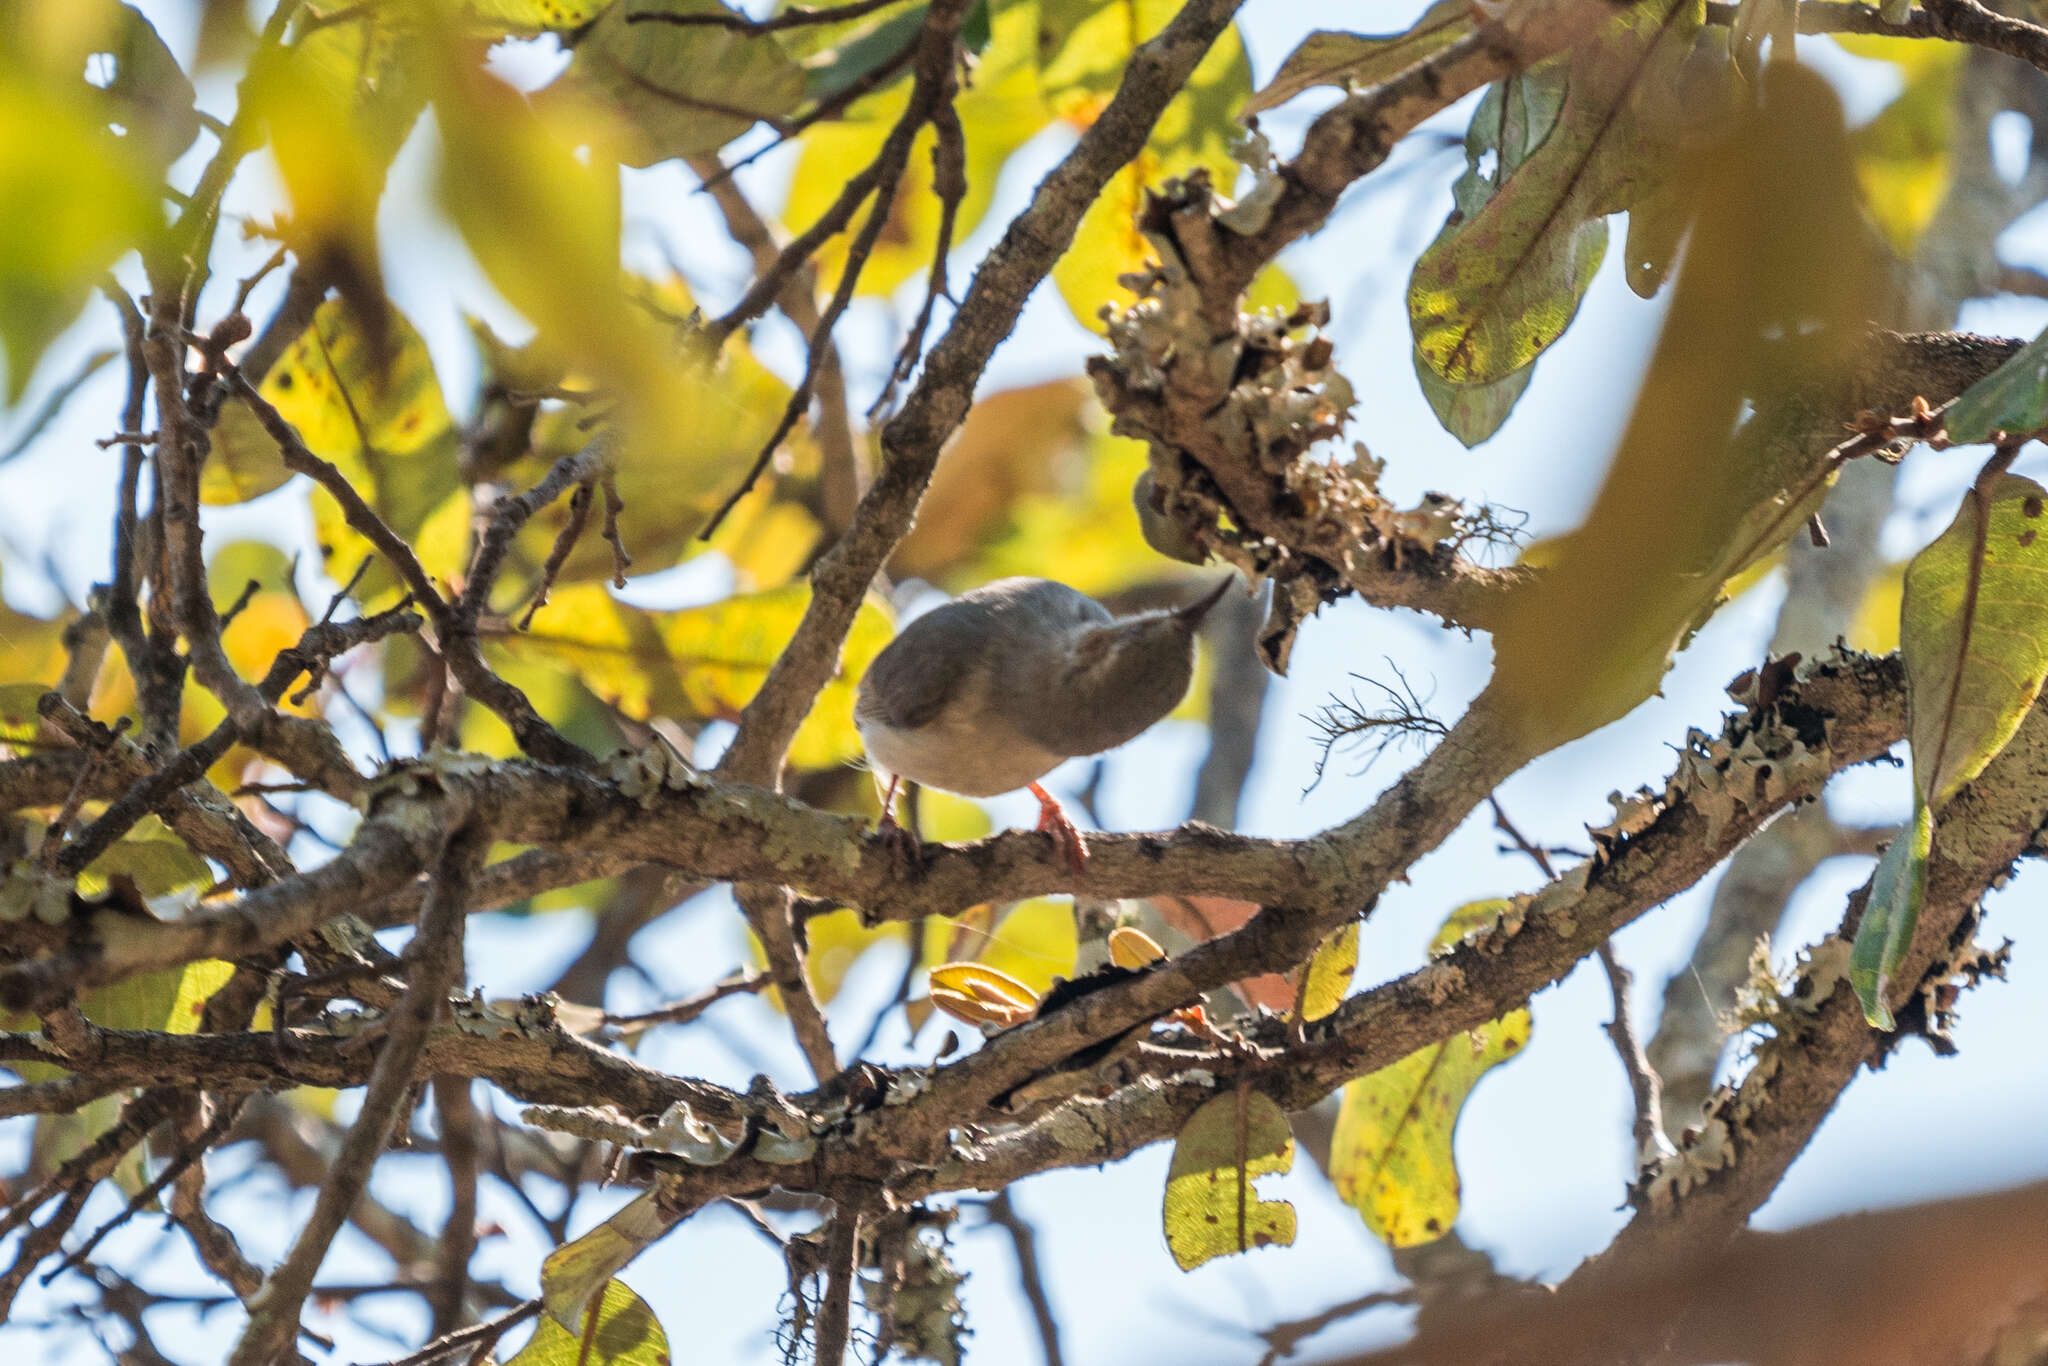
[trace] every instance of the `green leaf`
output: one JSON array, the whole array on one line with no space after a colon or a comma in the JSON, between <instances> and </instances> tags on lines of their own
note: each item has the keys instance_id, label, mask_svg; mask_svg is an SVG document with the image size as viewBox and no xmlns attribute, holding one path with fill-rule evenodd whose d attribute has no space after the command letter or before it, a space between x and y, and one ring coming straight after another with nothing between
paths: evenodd
<instances>
[{"instance_id":1,"label":"green leaf","mask_svg":"<svg viewBox=\"0 0 2048 1366\"><path fill-rule=\"evenodd\" d=\"M1250 66L1235 26L1219 38L1160 117L1145 148L1114 175L1079 223L1073 244L1054 267L1053 279L1074 317L1085 326L1100 331L1102 306L1125 307L1135 299L1118 277L1141 270L1152 251L1136 226L1147 188L1200 167L1208 169L1219 188L1232 185L1238 168L1229 148L1242 131L1235 118L1250 92ZM1138 45L1156 34L1182 8L1178 0L1126 0L1120 4L1101 4L1094 0L1045 0L1041 7L1041 83L1052 111L1077 128L1087 128L1108 104Z\"/></svg>"},{"instance_id":2,"label":"green leaf","mask_svg":"<svg viewBox=\"0 0 2048 1366\"><path fill-rule=\"evenodd\" d=\"M1515 371L1502 380L1486 384L1454 384L1441 378L1424 362L1418 351L1414 356L1416 375L1425 398L1443 427L1469 449L1492 437L1506 420L1533 377L1534 363Z\"/></svg>"},{"instance_id":3,"label":"green leaf","mask_svg":"<svg viewBox=\"0 0 2048 1366\"><path fill-rule=\"evenodd\" d=\"M548 1312L545 1321L580 1337L590 1301L601 1292L600 1317L611 1302L615 1274L676 1223L675 1217L664 1212L653 1190L637 1196L602 1223L550 1253L541 1266L541 1295Z\"/></svg>"},{"instance_id":4,"label":"green leaf","mask_svg":"<svg viewBox=\"0 0 2048 1366\"><path fill-rule=\"evenodd\" d=\"M670 1366L669 1340L650 1307L624 1283L614 1279L606 1281L595 1317L571 1330L552 1317L543 1317L530 1340L506 1366Z\"/></svg>"},{"instance_id":5,"label":"green leaf","mask_svg":"<svg viewBox=\"0 0 2048 1366\"><path fill-rule=\"evenodd\" d=\"M1219 1256L1271 1245L1290 1246L1296 1235L1296 1213L1290 1202L1261 1200L1253 1184L1258 1176L1291 1170L1295 1144L1285 1116L1270 1098L1244 1087L1204 1103L1184 1124L1177 1138L1163 1202L1164 1232L1180 1269L1190 1271Z\"/></svg>"},{"instance_id":6,"label":"green leaf","mask_svg":"<svg viewBox=\"0 0 2048 1366\"><path fill-rule=\"evenodd\" d=\"M75 319L96 281L116 260L160 223L150 170L126 145L104 133L83 95L38 88L10 74L0 74L0 348L6 355L6 404L19 403L44 349ZM76 92L92 91L79 80Z\"/></svg>"},{"instance_id":7,"label":"green leaf","mask_svg":"<svg viewBox=\"0 0 2048 1366\"><path fill-rule=\"evenodd\" d=\"M1530 1036L1531 1016L1522 1009L1422 1050L1345 1086L1332 1141L1330 1175L1343 1199L1357 1208L1372 1232L1393 1247L1413 1246L1443 1237L1457 1219L1461 1190L1453 1149L1454 1132L1468 1096L1488 1070L1520 1052ZM1433 941L1433 948L1453 946L1468 932L1492 924L1507 903L1491 899L1462 906L1449 917Z\"/></svg>"},{"instance_id":8,"label":"green leaf","mask_svg":"<svg viewBox=\"0 0 2048 1366\"><path fill-rule=\"evenodd\" d=\"M1986 442L2002 431L2019 437L2048 426L2048 331L2044 331L1998 368L1959 395L1944 413L1944 425L1950 442L1957 444Z\"/></svg>"},{"instance_id":9,"label":"green leaf","mask_svg":"<svg viewBox=\"0 0 2048 1366\"><path fill-rule=\"evenodd\" d=\"M1627 208L1662 173L1672 149L1658 120L1644 117L1644 103L1675 85L1700 23L1700 0L1653 0L1619 14L1596 38L1557 60L1568 70L1567 95L1549 136L1503 179L1485 205L1446 231L1419 259L1410 281L1409 310L1419 352L1437 375L1457 383L1495 383L1525 366L1564 333L1605 252L1607 215Z\"/></svg>"},{"instance_id":10,"label":"green leaf","mask_svg":"<svg viewBox=\"0 0 2048 1366\"><path fill-rule=\"evenodd\" d=\"M1354 920L1325 938L1309 961L1300 993L1300 1017L1305 1021L1319 1020L1333 1013L1350 989L1358 958L1359 921Z\"/></svg>"},{"instance_id":11,"label":"green leaf","mask_svg":"<svg viewBox=\"0 0 2048 1366\"><path fill-rule=\"evenodd\" d=\"M1466 168L1453 187L1454 210L1437 239L1438 245L1455 236L1464 220L1476 215L1551 133L1565 98L1565 70L1561 62L1548 62L1490 85L1475 112L1465 135ZM1414 352L1415 369L1424 395L1443 427L1469 448L1489 439L1503 424L1533 376L1533 362L1500 380L1482 384L1456 384L1433 371L1418 349Z\"/></svg>"},{"instance_id":12,"label":"green leaf","mask_svg":"<svg viewBox=\"0 0 2048 1366\"><path fill-rule=\"evenodd\" d=\"M806 26L785 37L785 48L802 54L808 100L826 101L857 85L891 61L901 58L921 33L930 9L926 3L884 11L880 17L840 26L836 33L830 25ZM877 89L887 89L909 77L908 66L904 66L896 77Z\"/></svg>"},{"instance_id":13,"label":"green leaf","mask_svg":"<svg viewBox=\"0 0 2048 1366\"><path fill-rule=\"evenodd\" d=\"M731 14L718 0L635 0L612 7L578 40L569 70L547 92L548 98L588 99L615 116L619 159L629 166L646 167L666 160L714 151L761 121L792 113L805 94L804 74L772 34L749 34L722 26L629 21L629 16L651 13L686 14Z\"/></svg>"},{"instance_id":14,"label":"green leaf","mask_svg":"<svg viewBox=\"0 0 2048 1366\"><path fill-rule=\"evenodd\" d=\"M1302 91L1317 86L1333 86L1348 90L1372 87L1425 60L1473 31L1473 10L1468 0L1438 0L1405 33L1372 35L1320 29L1308 35L1282 63L1273 80L1246 100L1240 116L1246 119L1285 102Z\"/></svg>"},{"instance_id":15,"label":"green leaf","mask_svg":"<svg viewBox=\"0 0 2048 1366\"><path fill-rule=\"evenodd\" d=\"M1929 810L1938 812L2006 746L2048 679L2048 540L2041 533L2048 528L2048 490L2030 479L2005 474L1989 490L1988 521L1976 490L1967 495L1952 524L1907 566L1901 607L1901 648L1907 676L1910 736L1917 788Z\"/></svg>"},{"instance_id":16,"label":"green leaf","mask_svg":"<svg viewBox=\"0 0 2048 1366\"><path fill-rule=\"evenodd\" d=\"M1850 979L1869 1025L1889 1031L1896 1024L1886 999L1891 979L1909 949L1924 900L1933 830L1933 815L1917 793L1912 819L1887 848L1873 873L1871 889L1851 952Z\"/></svg>"}]
</instances>

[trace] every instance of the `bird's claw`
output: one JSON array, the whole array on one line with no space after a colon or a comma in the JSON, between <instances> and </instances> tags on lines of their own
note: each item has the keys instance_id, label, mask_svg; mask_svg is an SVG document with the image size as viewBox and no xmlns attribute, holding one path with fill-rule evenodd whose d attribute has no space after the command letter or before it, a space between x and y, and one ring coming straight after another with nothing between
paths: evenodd
<instances>
[{"instance_id":1,"label":"bird's claw","mask_svg":"<svg viewBox=\"0 0 2048 1366\"><path fill-rule=\"evenodd\" d=\"M892 812L885 810L872 831L872 837L889 849L893 856L914 872L922 870L925 865L924 844L918 836L896 820Z\"/></svg>"},{"instance_id":2,"label":"bird's claw","mask_svg":"<svg viewBox=\"0 0 2048 1366\"><path fill-rule=\"evenodd\" d=\"M1036 830L1051 836L1056 850L1077 877L1085 874L1088 854L1081 831L1073 823L1056 800L1034 783L1030 788L1040 801L1041 808Z\"/></svg>"}]
</instances>

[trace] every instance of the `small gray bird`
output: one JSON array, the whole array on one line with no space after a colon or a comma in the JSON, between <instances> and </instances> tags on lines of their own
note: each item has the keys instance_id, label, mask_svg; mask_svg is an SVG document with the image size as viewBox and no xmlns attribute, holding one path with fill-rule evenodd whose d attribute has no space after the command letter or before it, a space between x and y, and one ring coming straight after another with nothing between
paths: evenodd
<instances>
[{"instance_id":1,"label":"small gray bird","mask_svg":"<svg viewBox=\"0 0 2048 1366\"><path fill-rule=\"evenodd\" d=\"M1058 582L1020 576L984 585L914 620L875 658L859 685L854 717L879 783L885 780L882 833L894 833L894 792L901 778L966 796L982 798L1027 786L1042 806L1037 829L1049 833L1078 871L1087 857L1080 833L1038 779L1069 757L1098 753L1128 741L1167 715L1185 695L1192 675L1195 630L1231 583L1228 578L1189 606L1117 619L1092 599Z\"/></svg>"}]
</instances>

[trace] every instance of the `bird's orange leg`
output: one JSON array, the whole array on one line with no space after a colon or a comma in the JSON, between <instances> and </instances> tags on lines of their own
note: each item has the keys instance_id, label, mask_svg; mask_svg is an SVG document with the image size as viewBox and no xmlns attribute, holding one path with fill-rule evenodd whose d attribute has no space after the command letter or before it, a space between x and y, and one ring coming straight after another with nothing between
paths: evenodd
<instances>
[{"instance_id":1,"label":"bird's orange leg","mask_svg":"<svg viewBox=\"0 0 2048 1366\"><path fill-rule=\"evenodd\" d=\"M1082 834L1067 815L1058 800L1038 782L1031 782L1028 789L1040 802L1041 810L1036 830L1050 834L1056 847L1065 857L1071 869L1078 875L1085 873L1088 855Z\"/></svg>"}]
</instances>

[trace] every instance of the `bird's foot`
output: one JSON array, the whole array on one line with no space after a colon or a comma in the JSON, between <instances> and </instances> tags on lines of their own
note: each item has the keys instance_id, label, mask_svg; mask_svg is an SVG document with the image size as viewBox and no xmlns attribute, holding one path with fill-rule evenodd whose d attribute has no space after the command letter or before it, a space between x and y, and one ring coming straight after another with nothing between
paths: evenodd
<instances>
[{"instance_id":1,"label":"bird's foot","mask_svg":"<svg viewBox=\"0 0 2048 1366\"><path fill-rule=\"evenodd\" d=\"M1036 829L1051 836L1057 851L1061 853L1071 870L1078 876L1085 873L1088 854L1081 832L1067 815L1057 799L1035 781L1028 788L1040 803L1041 809Z\"/></svg>"},{"instance_id":2,"label":"bird's foot","mask_svg":"<svg viewBox=\"0 0 2048 1366\"><path fill-rule=\"evenodd\" d=\"M898 861L904 864L913 872L921 872L925 865L924 844L916 834L898 822L892 811L886 808L871 833L872 837L884 845Z\"/></svg>"}]
</instances>

